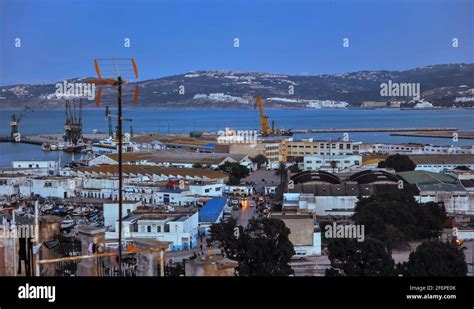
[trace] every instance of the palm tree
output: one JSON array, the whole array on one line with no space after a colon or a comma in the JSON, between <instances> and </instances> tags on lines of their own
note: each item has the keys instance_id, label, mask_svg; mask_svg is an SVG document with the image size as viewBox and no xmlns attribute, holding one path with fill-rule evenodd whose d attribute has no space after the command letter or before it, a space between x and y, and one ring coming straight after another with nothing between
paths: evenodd
<instances>
[{"instance_id":1,"label":"palm tree","mask_svg":"<svg viewBox=\"0 0 474 309\"><path fill-rule=\"evenodd\" d=\"M275 175L280 176L280 183L283 183L286 178L287 174L287 169L285 163L281 162L280 162L278 167L275 172Z\"/></svg>"}]
</instances>

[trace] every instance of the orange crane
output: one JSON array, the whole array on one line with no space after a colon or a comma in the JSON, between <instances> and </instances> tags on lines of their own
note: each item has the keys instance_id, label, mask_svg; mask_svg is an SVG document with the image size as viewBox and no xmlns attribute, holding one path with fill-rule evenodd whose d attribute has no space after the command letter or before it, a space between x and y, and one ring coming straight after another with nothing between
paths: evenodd
<instances>
[{"instance_id":1,"label":"orange crane","mask_svg":"<svg viewBox=\"0 0 474 309\"><path fill-rule=\"evenodd\" d=\"M294 133L290 130L278 129L275 128L275 123L273 120L271 129L268 124L268 117L264 112L263 102L261 96L257 96L255 105L253 106L259 108L259 114L261 126L262 130L261 131L263 136L292 136L293 134Z\"/></svg>"},{"instance_id":2,"label":"orange crane","mask_svg":"<svg viewBox=\"0 0 474 309\"><path fill-rule=\"evenodd\" d=\"M262 97L257 95L255 107L258 107L259 109L259 113L260 121L262 129L262 133L264 136L268 136L270 133L270 129L268 125L268 116L265 114L264 114Z\"/></svg>"}]
</instances>

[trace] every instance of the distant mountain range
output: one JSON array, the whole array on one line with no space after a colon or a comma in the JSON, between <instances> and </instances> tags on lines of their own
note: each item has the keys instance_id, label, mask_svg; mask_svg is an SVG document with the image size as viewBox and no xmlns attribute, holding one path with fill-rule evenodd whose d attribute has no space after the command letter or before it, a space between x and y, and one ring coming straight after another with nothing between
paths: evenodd
<instances>
[{"instance_id":1,"label":"distant mountain range","mask_svg":"<svg viewBox=\"0 0 474 309\"><path fill-rule=\"evenodd\" d=\"M197 71L138 82L140 90L139 107L172 108L206 108L221 107L244 108L253 107L254 97L259 95L266 99L266 107L287 108L303 108L309 100L329 100L346 101L352 106L358 106L364 101L387 101L392 98L380 96L380 85L389 81L401 83L420 83L421 97L437 106L459 106L474 105L474 64L442 64L401 71L363 71L339 74L326 74L306 76L250 72L222 71ZM63 108L65 100L55 96L56 84L47 84L27 85L0 86L0 108L18 108L27 105L33 108ZM115 104L115 99L113 89L103 89L103 104ZM134 84L124 85L125 102L132 102ZM83 100L84 107L94 106L95 100ZM85 78L72 78L67 82L85 82ZM403 101L402 97L397 101Z\"/></svg>"}]
</instances>

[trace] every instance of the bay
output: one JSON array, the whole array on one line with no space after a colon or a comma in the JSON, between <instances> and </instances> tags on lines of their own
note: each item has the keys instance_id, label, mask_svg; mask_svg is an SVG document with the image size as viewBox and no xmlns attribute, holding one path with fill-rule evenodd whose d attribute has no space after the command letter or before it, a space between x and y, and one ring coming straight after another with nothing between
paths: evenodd
<instances>
[{"instance_id":1,"label":"bay","mask_svg":"<svg viewBox=\"0 0 474 309\"><path fill-rule=\"evenodd\" d=\"M293 110L270 109L266 111L269 117L269 124L273 119L277 128L292 129L366 128L394 128L415 127L422 128L445 127L453 127L463 131L474 131L474 109L397 110L393 109L349 109ZM250 109L155 109L125 108L124 117L132 118L133 122L124 122L124 130L129 132L129 126L133 126L134 133L157 132L162 134L199 130L218 131L227 128L246 130L260 129L258 110ZM63 133L65 120L65 111L58 109L38 109L26 113L19 126L22 135L33 135L53 133ZM381 142L404 143L410 142L441 145L474 145L474 140L460 140L455 143L449 139L391 136L387 133L350 133L350 140L369 142ZM11 159L57 159L58 153L43 153L38 145L16 145L0 143L0 166L10 166ZM95 129L103 132L107 132L107 119L105 115L105 108L84 109L83 114L84 133L91 133ZM0 136L6 136L10 134L9 120L12 114L19 114L20 110L0 110ZM333 134L314 134L296 135L295 138L306 137L312 137L316 139L336 139L342 137L341 133ZM69 155L61 153L63 163L70 159Z\"/></svg>"}]
</instances>

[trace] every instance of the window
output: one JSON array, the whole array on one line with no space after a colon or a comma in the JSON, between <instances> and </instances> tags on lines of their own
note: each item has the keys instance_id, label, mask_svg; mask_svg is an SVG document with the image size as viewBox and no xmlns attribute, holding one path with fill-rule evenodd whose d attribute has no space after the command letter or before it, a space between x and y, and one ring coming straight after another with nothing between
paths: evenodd
<instances>
[{"instance_id":1,"label":"window","mask_svg":"<svg viewBox=\"0 0 474 309\"><path fill-rule=\"evenodd\" d=\"M210 189L205 189L205 193L209 193L210 191Z\"/></svg>"},{"instance_id":2,"label":"window","mask_svg":"<svg viewBox=\"0 0 474 309\"><path fill-rule=\"evenodd\" d=\"M140 232L143 233L145 232L145 226L140 226Z\"/></svg>"},{"instance_id":3,"label":"window","mask_svg":"<svg viewBox=\"0 0 474 309\"><path fill-rule=\"evenodd\" d=\"M157 228L156 229L159 234L161 231L161 226L157 226Z\"/></svg>"},{"instance_id":4,"label":"window","mask_svg":"<svg viewBox=\"0 0 474 309\"><path fill-rule=\"evenodd\" d=\"M150 233L151 233L151 226L148 225L147 228L147 232Z\"/></svg>"}]
</instances>

